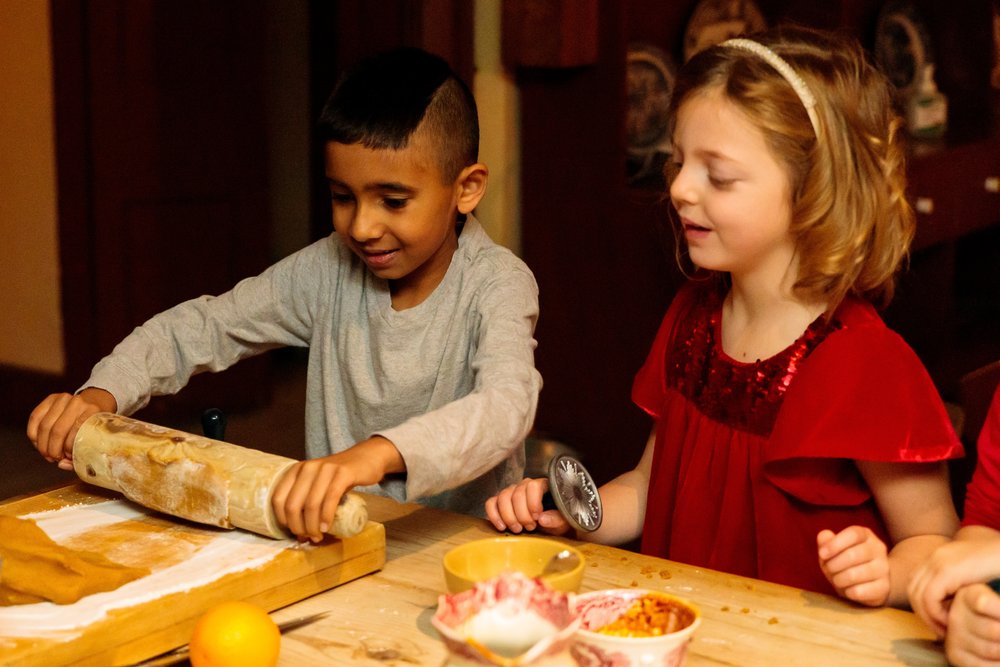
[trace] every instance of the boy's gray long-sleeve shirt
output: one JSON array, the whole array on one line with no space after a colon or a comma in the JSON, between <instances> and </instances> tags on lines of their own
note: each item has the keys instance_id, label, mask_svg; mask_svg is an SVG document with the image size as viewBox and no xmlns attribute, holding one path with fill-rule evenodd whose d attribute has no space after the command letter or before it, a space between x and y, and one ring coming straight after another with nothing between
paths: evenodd
<instances>
[{"instance_id":1,"label":"boy's gray long-sleeve shirt","mask_svg":"<svg viewBox=\"0 0 1000 667\"><path fill-rule=\"evenodd\" d=\"M542 379L534 366L534 328L538 314L537 285L528 267L508 250L494 243L471 215L460 234L458 246L444 279L423 303L403 311L393 311L387 282L374 276L335 234L302 249L218 297L204 296L179 304L139 326L95 366L85 386L103 387L115 396L120 414L131 414L147 404L151 396L178 392L195 372L223 370L243 358L281 346L309 346L305 425L307 457L316 458L339 452L377 433L392 441L406 462L406 479L387 478L379 486L357 489L481 516L485 499L522 478L524 463L523 441L533 422Z\"/></svg>"}]
</instances>

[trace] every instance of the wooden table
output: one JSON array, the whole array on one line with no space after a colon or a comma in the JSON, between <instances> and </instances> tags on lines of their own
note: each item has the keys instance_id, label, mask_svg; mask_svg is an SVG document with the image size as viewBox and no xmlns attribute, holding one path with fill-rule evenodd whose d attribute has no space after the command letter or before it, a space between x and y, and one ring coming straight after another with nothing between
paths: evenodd
<instances>
[{"instance_id":1,"label":"wooden table","mask_svg":"<svg viewBox=\"0 0 1000 667\"><path fill-rule=\"evenodd\" d=\"M835 598L783 586L697 568L610 547L576 542L587 558L582 590L628 587L657 588L690 599L700 607L704 619L690 647L686 665L837 665L946 665L941 647L914 614L897 610L861 608ZM313 624L287 632L283 637L280 666L353 665L368 667L442 666L446 653L430 621L444 587L441 558L449 548L473 539L495 536L496 532L483 520L367 495L371 518L384 524L387 538L387 561L382 570L344 584L274 612L277 621L322 611L329 614ZM23 501L0 505L3 511L24 507Z\"/></svg>"},{"instance_id":2,"label":"wooden table","mask_svg":"<svg viewBox=\"0 0 1000 667\"><path fill-rule=\"evenodd\" d=\"M865 609L828 596L698 568L601 545L573 542L584 552L587 566L581 590L632 587L661 589L694 601L701 609L704 620L691 645L686 665L814 665L946 665L941 646L914 614L894 609ZM440 561L446 551L459 543L498 535L487 522L465 516L368 497L371 517L385 525L387 540L387 562L381 571L304 600L275 614L277 620L328 609L331 614L315 624L288 633L283 641L280 665L441 666L446 653L429 621L445 585Z\"/></svg>"}]
</instances>

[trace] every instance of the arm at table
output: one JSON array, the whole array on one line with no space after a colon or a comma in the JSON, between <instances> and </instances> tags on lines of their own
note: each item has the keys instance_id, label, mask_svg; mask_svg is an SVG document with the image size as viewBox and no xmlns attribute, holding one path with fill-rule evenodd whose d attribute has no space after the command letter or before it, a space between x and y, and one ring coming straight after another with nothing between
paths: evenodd
<instances>
[{"instance_id":1,"label":"arm at table","mask_svg":"<svg viewBox=\"0 0 1000 667\"><path fill-rule=\"evenodd\" d=\"M841 582L831 580L835 587L849 591L845 596L868 604L886 604L897 607L908 606L908 587L917 568L922 565L936 548L948 542L958 529L959 525L947 481L947 472L944 463L889 463L857 461L858 467L870 487L893 543L888 553L888 586L882 603L865 599L865 591L851 593Z\"/></svg>"},{"instance_id":2,"label":"arm at table","mask_svg":"<svg viewBox=\"0 0 1000 667\"><path fill-rule=\"evenodd\" d=\"M1000 577L1000 532L985 526L970 525L961 528L955 536L955 540L938 548L933 554L915 573L909 590L910 602L915 612L940 636L944 636L948 624L950 600L961 587L976 583L982 583Z\"/></svg>"},{"instance_id":3,"label":"arm at table","mask_svg":"<svg viewBox=\"0 0 1000 667\"><path fill-rule=\"evenodd\" d=\"M614 545L628 542L639 537L642 533L656 432L655 426L651 431L642 455L636 467L608 482L599 489L604 513L602 524L598 530L588 533L580 531L576 537L580 540Z\"/></svg>"}]
</instances>

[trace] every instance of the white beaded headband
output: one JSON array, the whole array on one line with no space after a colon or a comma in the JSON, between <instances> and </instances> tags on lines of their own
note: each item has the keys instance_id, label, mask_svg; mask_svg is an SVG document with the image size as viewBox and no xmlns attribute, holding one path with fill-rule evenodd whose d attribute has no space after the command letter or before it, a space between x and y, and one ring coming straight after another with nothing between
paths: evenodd
<instances>
[{"instance_id":1,"label":"white beaded headband","mask_svg":"<svg viewBox=\"0 0 1000 667\"><path fill-rule=\"evenodd\" d=\"M736 38L722 42L722 46L742 49L753 53L771 65L790 85L801 101L806 110L817 138L819 135L819 122L816 110L816 102L815 98L805 82L794 70L788 62L768 47L758 42L743 38Z\"/></svg>"}]
</instances>

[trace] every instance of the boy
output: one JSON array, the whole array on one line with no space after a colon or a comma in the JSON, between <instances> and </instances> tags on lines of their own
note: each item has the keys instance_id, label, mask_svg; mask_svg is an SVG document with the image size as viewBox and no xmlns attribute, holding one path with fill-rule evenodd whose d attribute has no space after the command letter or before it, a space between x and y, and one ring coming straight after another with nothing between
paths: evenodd
<instances>
[{"instance_id":1,"label":"boy","mask_svg":"<svg viewBox=\"0 0 1000 667\"><path fill-rule=\"evenodd\" d=\"M485 192L488 169L478 161L478 114L472 94L442 59L417 49L399 49L364 60L340 82L325 106L319 123L336 233L307 247L217 297L202 296L159 314L134 331L94 368L90 378L76 395L54 394L42 401L29 418L27 434L43 456L67 469L76 429L87 416L101 410L130 414L146 405L151 395L177 392L195 372L221 370L244 358L282 345L309 346L306 411L306 460L293 467L275 490L273 504L279 521L296 535L320 541L342 495L350 488L463 512L480 513L485 499L521 477L524 463L523 440L533 421L541 379L533 364L533 331L538 312L537 287L529 269L510 252L492 243L471 213Z\"/></svg>"}]
</instances>

